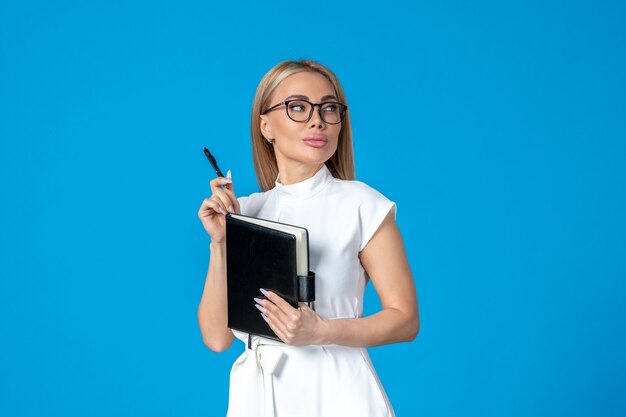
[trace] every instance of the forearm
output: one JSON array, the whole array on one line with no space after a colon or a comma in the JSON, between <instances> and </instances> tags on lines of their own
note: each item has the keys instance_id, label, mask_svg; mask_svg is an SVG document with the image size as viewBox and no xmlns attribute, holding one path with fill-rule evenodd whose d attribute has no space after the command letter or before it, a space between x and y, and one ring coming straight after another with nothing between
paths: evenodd
<instances>
[{"instance_id":1,"label":"forearm","mask_svg":"<svg viewBox=\"0 0 626 417\"><path fill-rule=\"evenodd\" d=\"M234 336L232 332L228 327L227 295L226 272L226 251L225 244L221 243L211 243L210 248L210 261L202 297L198 309L198 320L204 342L211 350L218 351L222 351L228 348L232 343Z\"/></svg>"},{"instance_id":2,"label":"forearm","mask_svg":"<svg viewBox=\"0 0 626 417\"><path fill-rule=\"evenodd\" d=\"M355 347L369 347L401 342L408 342L415 338L419 329L419 319L416 312L410 314L394 308L385 308L381 311L368 317L353 319L329 319L323 321L322 330L322 344L334 344Z\"/></svg>"}]
</instances>

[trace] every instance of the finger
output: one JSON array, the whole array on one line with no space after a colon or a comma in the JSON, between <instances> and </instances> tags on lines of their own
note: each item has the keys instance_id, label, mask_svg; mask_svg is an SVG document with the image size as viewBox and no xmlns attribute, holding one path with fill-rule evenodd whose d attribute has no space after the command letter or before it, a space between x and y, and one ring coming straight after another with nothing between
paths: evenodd
<instances>
[{"instance_id":1,"label":"finger","mask_svg":"<svg viewBox=\"0 0 626 417\"><path fill-rule=\"evenodd\" d=\"M294 334L289 328L293 329L294 326L284 322L281 317L276 315L276 308L274 305L273 310L270 306L270 309L266 309L262 316L268 324L281 340L286 343L290 343L292 341Z\"/></svg>"},{"instance_id":2,"label":"finger","mask_svg":"<svg viewBox=\"0 0 626 417\"><path fill-rule=\"evenodd\" d=\"M232 179L232 175L230 169L228 169L226 174L226 178L231 180L231 183L226 185L224 188L227 189L233 189Z\"/></svg>"},{"instance_id":3,"label":"finger","mask_svg":"<svg viewBox=\"0 0 626 417\"><path fill-rule=\"evenodd\" d=\"M234 212L239 213L240 211L240 205L238 200L233 189L228 188L224 188L222 191L229 197L230 203L233 206Z\"/></svg>"},{"instance_id":4,"label":"finger","mask_svg":"<svg viewBox=\"0 0 626 417\"><path fill-rule=\"evenodd\" d=\"M232 184L232 179L224 177L217 177L210 181L210 186L213 193L215 193L215 190L219 189L223 186L227 186L226 185Z\"/></svg>"},{"instance_id":5,"label":"finger","mask_svg":"<svg viewBox=\"0 0 626 417\"><path fill-rule=\"evenodd\" d=\"M208 200L212 203L218 206L220 210L216 210L222 214L226 214L227 212L227 210L225 206L219 197L215 195L214 195Z\"/></svg>"},{"instance_id":6,"label":"finger","mask_svg":"<svg viewBox=\"0 0 626 417\"><path fill-rule=\"evenodd\" d=\"M203 203L198 214L201 220L211 217L217 213L221 215L223 210L217 202L209 199L206 199Z\"/></svg>"},{"instance_id":7,"label":"finger","mask_svg":"<svg viewBox=\"0 0 626 417\"><path fill-rule=\"evenodd\" d=\"M225 204L231 212L240 213L240 205L234 191L225 187L221 192L220 196L223 200L226 199Z\"/></svg>"},{"instance_id":8,"label":"finger","mask_svg":"<svg viewBox=\"0 0 626 417\"><path fill-rule=\"evenodd\" d=\"M271 323L275 329L279 331L281 335L281 340L288 344L292 344L302 323L301 317L290 317L283 312L279 307L267 300L265 300L264 305L266 306L265 310L265 314L268 320L268 323Z\"/></svg>"},{"instance_id":9,"label":"finger","mask_svg":"<svg viewBox=\"0 0 626 417\"><path fill-rule=\"evenodd\" d=\"M307 305L305 302L299 302L298 307L298 311L299 309L302 314L304 311L311 310Z\"/></svg>"},{"instance_id":10,"label":"finger","mask_svg":"<svg viewBox=\"0 0 626 417\"><path fill-rule=\"evenodd\" d=\"M240 206L235 194L234 187L232 183L232 177L230 169L228 170L226 176L227 177L218 177L211 181L211 187L214 193L218 190L225 192L228 196L230 200L230 204L227 203L226 206L230 209L231 204L232 206L231 212L240 212ZM224 188L220 187L225 184Z\"/></svg>"},{"instance_id":11,"label":"finger","mask_svg":"<svg viewBox=\"0 0 626 417\"><path fill-rule=\"evenodd\" d=\"M271 319L263 314L261 314L262 318L267 322L269 326L279 338L279 339L285 343L289 343L289 339L283 330L281 325L276 322L275 320Z\"/></svg>"},{"instance_id":12,"label":"finger","mask_svg":"<svg viewBox=\"0 0 626 417\"><path fill-rule=\"evenodd\" d=\"M282 322L281 318L276 315L278 308L269 301L264 299L254 298L257 304L255 305L260 312L262 317L270 326L277 334L280 333L284 335L288 327ZM280 339L284 341L284 337Z\"/></svg>"},{"instance_id":13,"label":"finger","mask_svg":"<svg viewBox=\"0 0 626 417\"><path fill-rule=\"evenodd\" d=\"M228 212L232 212L234 211L234 207L233 207L230 199L227 194L223 190L219 188L215 190L214 197L212 198L217 198L218 200L221 204Z\"/></svg>"},{"instance_id":14,"label":"finger","mask_svg":"<svg viewBox=\"0 0 626 417\"><path fill-rule=\"evenodd\" d=\"M216 195L213 196L209 199L214 202L218 205L220 209L219 212L224 215L228 213L228 210L220 198Z\"/></svg>"},{"instance_id":15,"label":"finger","mask_svg":"<svg viewBox=\"0 0 626 417\"><path fill-rule=\"evenodd\" d=\"M281 297L273 292L262 289L260 289L261 291L267 298L270 301L275 305L288 317L292 319L299 319L299 313L298 309L294 308L286 301Z\"/></svg>"},{"instance_id":16,"label":"finger","mask_svg":"<svg viewBox=\"0 0 626 417\"><path fill-rule=\"evenodd\" d=\"M291 335L298 323L290 318L277 306L268 299L264 299L254 298L257 303L257 307L274 326L278 328L287 335Z\"/></svg>"},{"instance_id":17,"label":"finger","mask_svg":"<svg viewBox=\"0 0 626 417\"><path fill-rule=\"evenodd\" d=\"M209 210L222 214L226 214L226 210L220 205L219 199L213 198L206 198L203 202L199 212L199 217L206 217L206 215L210 215Z\"/></svg>"},{"instance_id":18,"label":"finger","mask_svg":"<svg viewBox=\"0 0 626 417\"><path fill-rule=\"evenodd\" d=\"M288 316L278 307L274 304L268 300L265 300L261 303L264 309L264 314L278 327L285 333L289 333L290 330L293 329L295 324L293 319Z\"/></svg>"},{"instance_id":19,"label":"finger","mask_svg":"<svg viewBox=\"0 0 626 417\"><path fill-rule=\"evenodd\" d=\"M213 201L209 198L205 198L202 203L199 209L198 214L200 217L204 217L211 214L212 211L216 211L219 206L217 202Z\"/></svg>"}]
</instances>

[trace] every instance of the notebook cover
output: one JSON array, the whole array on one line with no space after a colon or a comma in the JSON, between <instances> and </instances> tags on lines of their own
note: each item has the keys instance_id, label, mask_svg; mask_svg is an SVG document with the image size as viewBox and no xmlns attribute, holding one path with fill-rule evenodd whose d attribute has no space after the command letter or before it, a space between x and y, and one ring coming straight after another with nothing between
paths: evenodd
<instances>
[{"instance_id":1,"label":"notebook cover","mask_svg":"<svg viewBox=\"0 0 626 417\"><path fill-rule=\"evenodd\" d=\"M254 297L265 298L260 292L260 288L271 290L279 295L296 309L298 305L298 283L296 259L296 239L294 235L226 216L227 277L228 321L229 328L270 338L278 341L280 340L261 316L260 312L255 306Z\"/></svg>"}]
</instances>

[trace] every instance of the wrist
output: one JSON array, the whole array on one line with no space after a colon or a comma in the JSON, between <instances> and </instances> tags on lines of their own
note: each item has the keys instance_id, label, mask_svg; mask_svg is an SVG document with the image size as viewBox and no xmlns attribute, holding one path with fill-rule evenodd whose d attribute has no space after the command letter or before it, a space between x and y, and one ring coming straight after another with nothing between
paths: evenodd
<instances>
[{"instance_id":1,"label":"wrist","mask_svg":"<svg viewBox=\"0 0 626 417\"><path fill-rule=\"evenodd\" d=\"M320 318L320 327L319 325L320 330L319 345L328 345L334 343L334 325L333 320L322 318Z\"/></svg>"},{"instance_id":2,"label":"wrist","mask_svg":"<svg viewBox=\"0 0 626 417\"><path fill-rule=\"evenodd\" d=\"M210 245L210 249L211 251L218 250L225 250L226 246L226 242L225 241L219 242L221 241L211 241Z\"/></svg>"}]
</instances>

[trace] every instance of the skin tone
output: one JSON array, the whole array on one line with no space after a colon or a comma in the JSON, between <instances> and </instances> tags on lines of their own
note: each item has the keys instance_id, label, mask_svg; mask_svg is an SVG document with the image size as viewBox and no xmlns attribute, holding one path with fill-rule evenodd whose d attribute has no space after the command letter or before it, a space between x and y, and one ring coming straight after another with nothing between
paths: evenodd
<instances>
[{"instance_id":1,"label":"skin tone","mask_svg":"<svg viewBox=\"0 0 626 417\"><path fill-rule=\"evenodd\" d=\"M265 115L261 115L261 131L264 137L273 141L274 150L280 175L279 182L285 185L296 183L312 177L335 152L337 148L341 124L327 124L320 117L319 108L316 108L310 120L305 123L292 121L286 114L283 105ZM323 75L316 73L305 72L292 75L283 81L276 89L270 102L274 103L294 98L305 98L314 103L319 103L323 101L337 101L332 85ZM313 138L320 137L327 141L325 145L319 148L311 146L304 140L308 137Z\"/></svg>"},{"instance_id":2,"label":"skin tone","mask_svg":"<svg viewBox=\"0 0 626 417\"><path fill-rule=\"evenodd\" d=\"M382 311L367 317L352 319L325 319L303 303L296 309L275 293L264 291L267 300L256 299L259 312L283 342L296 346L335 344L356 347L366 347L413 340L419 329L419 317L415 287L400 232L390 212L377 231L359 255L360 261L371 280L381 300ZM214 351L223 351L231 345L235 337L227 325L225 245L225 212L240 212L231 178L217 178L211 181L212 196L202 202L198 215L211 239L211 259L203 294L198 311L198 319L205 344ZM294 122L287 115L283 105L261 117L261 131L266 139L272 139L279 171L279 182L285 185L296 183L312 177L336 151L341 124L327 124L321 118L317 106L309 122ZM276 89L270 102L271 106L295 96L317 103L336 100L333 85L321 73L303 72L288 76Z\"/></svg>"}]
</instances>

